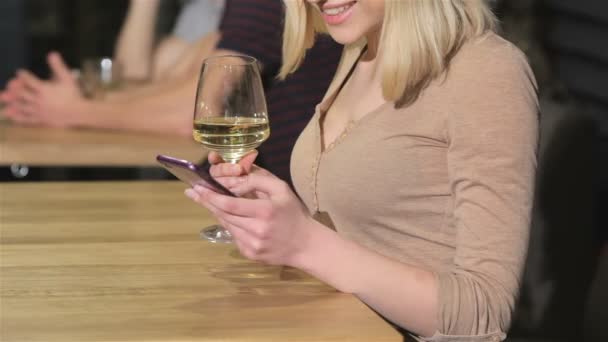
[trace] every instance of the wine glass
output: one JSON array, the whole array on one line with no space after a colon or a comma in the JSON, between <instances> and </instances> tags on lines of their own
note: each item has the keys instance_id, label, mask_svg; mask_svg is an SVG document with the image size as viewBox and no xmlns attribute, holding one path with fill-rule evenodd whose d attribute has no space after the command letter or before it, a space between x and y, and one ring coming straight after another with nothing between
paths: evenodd
<instances>
[{"instance_id":1,"label":"wine glass","mask_svg":"<svg viewBox=\"0 0 608 342\"><path fill-rule=\"evenodd\" d=\"M211 57L204 60L197 89L194 114L193 134L194 140L200 143L209 150L217 152L226 162L236 163L244 156L256 148L269 137L270 133L265 97L257 60L253 57L241 55L228 55ZM230 243L232 238L229 232L219 225L204 228L201 232L201 238L216 243Z\"/></svg>"}]
</instances>

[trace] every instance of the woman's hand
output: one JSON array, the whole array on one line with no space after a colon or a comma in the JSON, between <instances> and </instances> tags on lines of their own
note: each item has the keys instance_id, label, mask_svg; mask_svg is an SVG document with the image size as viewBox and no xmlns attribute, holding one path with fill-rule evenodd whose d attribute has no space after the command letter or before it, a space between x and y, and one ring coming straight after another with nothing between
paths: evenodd
<instances>
[{"instance_id":1,"label":"woman's hand","mask_svg":"<svg viewBox=\"0 0 608 342\"><path fill-rule=\"evenodd\" d=\"M288 184L261 168L251 164L250 174L239 175L251 160L244 158L243 165L222 163L212 166L211 173L219 181L240 197L235 198L218 194L206 188L197 186L193 189L186 190L186 195L212 212L223 227L230 231L239 250L246 258L271 264L293 266L296 259L301 257L308 249L310 238L321 226L310 216L306 209L291 189ZM253 195L252 198L243 198L244 195ZM216 157L212 155L210 158L213 163ZM256 156L247 156L246 158L253 158Z\"/></svg>"},{"instance_id":2,"label":"woman's hand","mask_svg":"<svg viewBox=\"0 0 608 342\"><path fill-rule=\"evenodd\" d=\"M208 154L208 162L213 165L210 170L212 177L225 187L231 189L232 182L231 178L249 174L254 168L258 168L253 164L258 155L258 150L254 150L241 158L237 164L226 163L218 153L213 151ZM264 197L263 193L252 192L254 193L243 194L239 197L252 198Z\"/></svg>"}]
</instances>

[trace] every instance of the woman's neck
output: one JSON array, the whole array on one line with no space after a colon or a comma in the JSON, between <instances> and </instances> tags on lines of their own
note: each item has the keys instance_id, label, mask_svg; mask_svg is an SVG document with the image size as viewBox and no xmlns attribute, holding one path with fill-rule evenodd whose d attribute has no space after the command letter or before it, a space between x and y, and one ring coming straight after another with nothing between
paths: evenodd
<instances>
[{"instance_id":1,"label":"woman's neck","mask_svg":"<svg viewBox=\"0 0 608 342\"><path fill-rule=\"evenodd\" d=\"M358 64L359 74L366 74L366 78L371 82L381 82L381 75L379 72L379 66L380 56L382 52L380 46L380 29L371 33L366 36L367 43L365 51L361 57Z\"/></svg>"},{"instance_id":2,"label":"woman's neck","mask_svg":"<svg viewBox=\"0 0 608 342\"><path fill-rule=\"evenodd\" d=\"M374 61L378 57L380 41L380 27L378 29L370 33L366 36L367 44L366 51L362 57L362 61Z\"/></svg>"}]
</instances>

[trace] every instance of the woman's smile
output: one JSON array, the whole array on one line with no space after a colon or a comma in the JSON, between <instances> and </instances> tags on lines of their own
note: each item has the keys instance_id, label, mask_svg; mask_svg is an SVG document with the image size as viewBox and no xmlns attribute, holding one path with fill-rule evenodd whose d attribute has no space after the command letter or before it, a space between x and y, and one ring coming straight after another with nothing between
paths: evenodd
<instances>
[{"instance_id":1,"label":"woman's smile","mask_svg":"<svg viewBox=\"0 0 608 342\"><path fill-rule=\"evenodd\" d=\"M339 25L345 22L351 15L353 10L353 6L356 5L357 1L348 1L350 2L331 3L325 2L320 8L321 13L323 18L328 25Z\"/></svg>"}]
</instances>

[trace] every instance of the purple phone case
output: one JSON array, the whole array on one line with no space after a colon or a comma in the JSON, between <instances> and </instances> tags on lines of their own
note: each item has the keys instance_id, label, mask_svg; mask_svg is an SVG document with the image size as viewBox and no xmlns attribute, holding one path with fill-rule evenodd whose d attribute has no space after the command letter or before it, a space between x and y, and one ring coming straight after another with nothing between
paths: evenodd
<instances>
[{"instance_id":1,"label":"purple phone case","mask_svg":"<svg viewBox=\"0 0 608 342\"><path fill-rule=\"evenodd\" d=\"M189 161L175 158L164 155L158 155L157 160L161 165L176 177L191 186L198 185L204 186L218 193L230 196L236 197L236 195L219 183L210 175L209 171L210 165L206 160L201 166L196 165Z\"/></svg>"}]
</instances>

